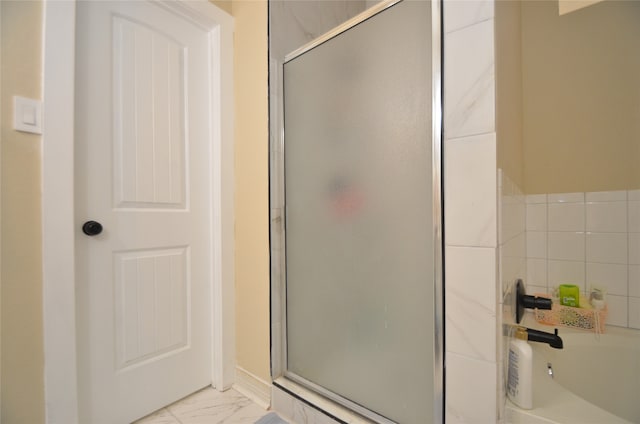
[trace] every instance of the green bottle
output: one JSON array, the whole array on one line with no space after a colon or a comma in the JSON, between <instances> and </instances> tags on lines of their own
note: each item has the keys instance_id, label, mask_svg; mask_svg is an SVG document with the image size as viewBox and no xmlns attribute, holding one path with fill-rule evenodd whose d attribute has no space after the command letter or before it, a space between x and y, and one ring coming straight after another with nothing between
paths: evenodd
<instances>
[{"instance_id":1,"label":"green bottle","mask_svg":"<svg viewBox=\"0 0 640 424\"><path fill-rule=\"evenodd\" d=\"M559 296L560 304L566 306L579 307L579 303L580 291L578 285L568 284L561 284L559 287Z\"/></svg>"}]
</instances>

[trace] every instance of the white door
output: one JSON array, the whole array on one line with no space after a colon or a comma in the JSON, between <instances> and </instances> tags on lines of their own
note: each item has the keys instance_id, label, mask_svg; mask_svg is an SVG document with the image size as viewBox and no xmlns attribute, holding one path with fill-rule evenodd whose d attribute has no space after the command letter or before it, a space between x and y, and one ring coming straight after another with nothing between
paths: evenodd
<instances>
[{"instance_id":1,"label":"white door","mask_svg":"<svg viewBox=\"0 0 640 424\"><path fill-rule=\"evenodd\" d=\"M212 199L211 93L209 32L156 2L79 1L77 5L75 126L76 218L79 227L86 221L98 221L104 229L98 235L86 235L79 231L76 240L79 395L80 423L128 423L211 383L211 359Z\"/></svg>"}]
</instances>

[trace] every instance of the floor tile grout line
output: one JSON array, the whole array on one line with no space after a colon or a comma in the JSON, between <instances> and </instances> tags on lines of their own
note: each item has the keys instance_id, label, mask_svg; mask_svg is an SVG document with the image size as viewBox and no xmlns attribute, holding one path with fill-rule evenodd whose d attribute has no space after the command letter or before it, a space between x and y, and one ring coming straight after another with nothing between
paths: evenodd
<instances>
[{"instance_id":1,"label":"floor tile grout line","mask_svg":"<svg viewBox=\"0 0 640 424\"><path fill-rule=\"evenodd\" d=\"M178 424L183 424L181 420L167 407L165 408L167 411L175 420L176 420Z\"/></svg>"}]
</instances>

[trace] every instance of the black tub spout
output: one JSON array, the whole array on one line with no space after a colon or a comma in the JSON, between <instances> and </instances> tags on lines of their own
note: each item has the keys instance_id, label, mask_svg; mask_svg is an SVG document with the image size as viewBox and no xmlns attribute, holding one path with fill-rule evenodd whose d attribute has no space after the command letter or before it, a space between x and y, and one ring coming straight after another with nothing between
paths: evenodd
<instances>
[{"instance_id":1,"label":"black tub spout","mask_svg":"<svg viewBox=\"0 0 640 424\"><path fill-rule=\"evenodd\" d=\"M530 341L540 342L549 344L552 348L561 349L563 348L563 342L559 335L557 329L554 330L554 333L549 333L537 330L527 328L528 338L529 342Z\"/></svg>"}]
</instances>

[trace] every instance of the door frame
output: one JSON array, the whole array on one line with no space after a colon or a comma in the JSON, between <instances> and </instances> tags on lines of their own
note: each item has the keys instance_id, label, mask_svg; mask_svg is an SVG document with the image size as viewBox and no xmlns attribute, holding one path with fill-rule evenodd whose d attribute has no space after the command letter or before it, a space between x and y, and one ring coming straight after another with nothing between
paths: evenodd
<instances>
[{"instance_id":1,"label":"door frame","mask_svg":"<svg viewBox=\"0 0 640 424\"><path fill-rule=\"evenodd\" d=\"M51 424L75 424L79 423L78 400L75 276L75 239L77 232L74 209L74 112L75 34L76 0L68 1L45 0L43 16L43 96L42 181L42 235L45 421ZM235 380L234 234L233 52L233 17L206 0L153 1L153 2L178 14L208 32L211 45L209 60L212 90L209 97L213 116L211 120L211 196L212 260L211 304L212 308L212 385L220 391L229 388Z\"/></svg>"}]
</instances>

